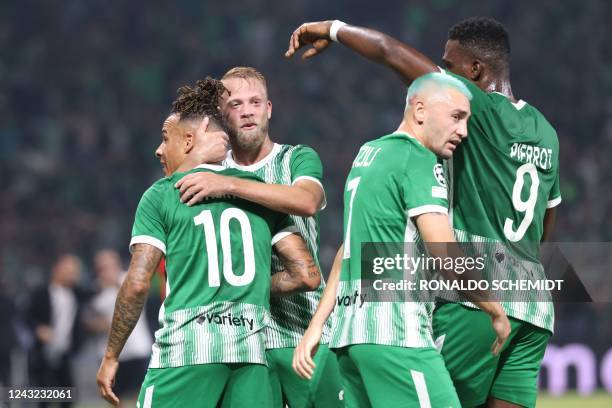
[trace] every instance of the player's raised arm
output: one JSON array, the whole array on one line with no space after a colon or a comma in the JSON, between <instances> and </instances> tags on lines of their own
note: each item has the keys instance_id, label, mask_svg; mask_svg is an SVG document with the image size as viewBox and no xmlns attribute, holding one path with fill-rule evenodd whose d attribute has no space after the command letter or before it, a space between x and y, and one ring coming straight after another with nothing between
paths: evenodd
<instances>
[{"instance_id":1,"label":"player's raised arm","mask_svg":"<svg viewBox=\"0 0 612 408\"><path fill-rule=\"evenodd\" d=\"M292 365L295 372L302 377L308 379L312 377L314 371L315 365L312 358L316 352L322 335L324 325L335 307L336 301L336 296L342 263L343 245L341 245L337 253L321 299L315 313L310 322L308 328L294 352L293 361Z\"/></svg>"},{"instance_id":2,"label":"player's raised arm","mask_svg":"<svg viewBox=\"0 0 612 408\"><path fill-rule=\"evenodd\" d=\"M97 375L97 380L99 391L103 398L113 405L117 405L119 400L112 390L113 385L118 366L118 358L128 338L138 321L148 294L152 278L163 255L162 251L155 247L148 244L134 244L133 252L127 275L118 293L108 340L104 356Z\"/></svg>"},{"instance_id":3,"label":"player's raised arm","mask_svg":"<svg viewBox=\"0 0 612 408\"><path fill-rule=\"evenodd\" d=\"M426 244L429 252L433 257L459 257L464 256L458 245L451 245L456 242L454 236L447 214L439 213L426 213L416 217L416 223L420 234L423 240ZM475 291L461 291L461 294L485 312L491 317L492 325L497 337L491 349L494 354L498 354L501 350L510 333L511 329L509 321L503 308L499 302L490 300L490 293L483 291L473 290ZM460 279L468 279L470 276L469 271L461 275L457 274L452 270L441 270L442 273L450 278Z\"/></svg>"},{"instance_id":4,"label":"player's raised arm","mask_svg":"<svg viewBox=\"0 0 612 408\"><path fill-rule=\"evenodd\" d=\"M285 269L272 275L271 290L272 294L277 295L287 295L298 292L315 290L319 286L321 278L321 273L308 248L304 240L297 234L290 234L273 245L280 259L285 267Z\"/></svg>"},{"instance_id":5,"label":"player's raised arm","mask_svg":"<svg viewBox=\"0 0 612 408\"><path fill-rule=\"evenodd\" d=\"M327 48L332 40L339 42L366 58L391 68L408 84L420 76L430 72L438 71L436 64L429 58L410 46L405 44L390 36L372 29L345 24L337 21L323 21L303 24L292 33L285 56L292 57L298 49L310 45L311 47L303 54L302 58L307 59L320 53Z\"/></svg>"}]
</instances>

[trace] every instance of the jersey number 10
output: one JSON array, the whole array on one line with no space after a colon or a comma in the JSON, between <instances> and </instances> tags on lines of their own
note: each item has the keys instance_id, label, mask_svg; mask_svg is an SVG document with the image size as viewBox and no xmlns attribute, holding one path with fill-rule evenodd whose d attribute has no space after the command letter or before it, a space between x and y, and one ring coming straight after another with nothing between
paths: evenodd
<instances>
[{"instance_id":1,"label":"jersey number 10","mask_svg":"<svg viewBox=\"0 0 612 408\"><path fill-rule=\"evenodd\" d=\"M233 286L244 286L249 284L253 281L255 274L255 264L254 249L251 226L248 218L245 212L236 208L227 208L221 214L219 225L220 231L220 237L223 261L223 276L228 283ZM210 210L204 210L194 218L195 225L203 225L208 261L208 281L210 287L220 287L220 275L216 234L212 214ZM234 274L232 262L232 251L230 235L230 221L237 220L240 225L243 246L244 266L244 273L241 275Z\"/></svg>"}]
</instances>

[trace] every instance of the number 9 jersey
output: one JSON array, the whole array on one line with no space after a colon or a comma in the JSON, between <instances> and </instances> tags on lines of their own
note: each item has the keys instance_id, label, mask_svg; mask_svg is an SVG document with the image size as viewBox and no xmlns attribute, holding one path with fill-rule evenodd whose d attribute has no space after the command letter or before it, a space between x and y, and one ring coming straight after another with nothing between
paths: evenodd
<instances>
[{"instance_id":1,"label":"number 9 jersey","mask_svg":"<svg viewBox=\"0 0 612 408\"><path fill-rule=\"evenodd\" d=\"M544 217L547 209L557 206L561 201L559 185L559 144L556 131L538 110L524 101L512 102L504 95L496 92L485 93L472 82L462 77L449 73L467 85L473 96L471 103L472 115L468 123L468 136L458 148L448 165L450 214L457 240L465 242L478 242L481 248L489 243L493 244L491 257L498 253L497 261L492 262L500 279L518 279L520 274L519 270L531 270L532 278L545 279L539 259L539 248L544 229ZM515 303L514 305L504 304L509 315L552 331L553 318L552 307L537 307L533 305ZM520 299L526 302L544 299ZM503 258L498 255L500 251L505 253Z\"/></svg>"},{"instance_id":2,"label":"number 9 jersey","mask_svg":"<svg viewBox=\"0 0 612 408\"><path fill-rule=\"evenodd\" d=\"M271 245L297 230L288 216L232 196L211 197L192 207L180 202L178 190L174 186L186 173L176 173L158 181L145 192L137 208L130 246L141 243L153 245L164 253L167 274L166 297L159 313L160 328L156 334L149 368L162 368L211 363L247 363L266 364L264 328L269 318ZM220 166L201 165L187 173L200 171L215 171L223 175L260 180L253 174L233 169L224 169Z\"/></svg>"},{"instance_id":3,"label":"number 9 jersey","mask_svg":"<svg viewBox=\"0 0 612 408\"><path fill-rule=\"evenodd\" d=\"M513 104L503 95L495 92L485 93L464 77L450 74L465 83L473 94L471 105L472 115L468 123L468 138L462 142L449 164L450 178L452 185L452 212L454 228L468 233L505 242L532 243L536 245L520 245L526 249L523 255L534 261L538 261L538 246L543 233L543 222L546 209L558 205L561 201L559 186L559 145L556 131L537 109L521 100Z\"/></svg>"}]
</instances>

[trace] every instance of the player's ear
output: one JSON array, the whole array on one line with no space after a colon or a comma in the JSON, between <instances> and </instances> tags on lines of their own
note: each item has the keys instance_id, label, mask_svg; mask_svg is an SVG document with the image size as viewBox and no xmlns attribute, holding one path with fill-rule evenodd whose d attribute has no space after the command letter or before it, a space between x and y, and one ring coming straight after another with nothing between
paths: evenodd
<instances>
[{"instance_id":1,"label":"player's ear","mask_svg":"<svg viewBox=\"0 0 612 408\"><path fill-rule=\"evenodd\" d=\"M484 70L484 66L482 62L479 60L474 60L471 65L471 67L469 73L469 77L472 81L477 82L482 75Z\"/></svg>"},{"instance_id":2,"label":"player's ear","mask_svg":"<svg viewBox=\"0 0 612 408\"><path fill-rule=\"evenodd\" d=\"M194 132L187 132L184 137L183 150L184 153L187 154L193 149L195 141L195 137Z\"/></svg>"},{"instance_id":3,"label":"player's ear","mask_svg":"<svg viewBox=\"0 0 612 408\"><path fill-rule=\"evenodd\" d=\"M268 120L271 119L272 113L272 103L269 99L267 102L267 114Z\"/></svg>"},{"instance_id":4,"label":"player's ear","mask_svg":"<svg viewBox=\"0 0 612 408\"><path fill-rule=\"evenodd\" d=\"M424 121L425 115L425 106L423 101L419 100L417 100L414 105L413 111L414 117L416 121L419 125L422 125Z\"/></svg>"}]
</instances>

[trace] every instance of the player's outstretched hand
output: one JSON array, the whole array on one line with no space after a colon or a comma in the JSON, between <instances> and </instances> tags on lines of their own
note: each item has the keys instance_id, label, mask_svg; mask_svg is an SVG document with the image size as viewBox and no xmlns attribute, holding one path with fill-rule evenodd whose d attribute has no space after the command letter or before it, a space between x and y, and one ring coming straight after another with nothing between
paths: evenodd
<instances>
[{"instance_id":1,"label":"player's outstretched hand","mask_svg":"<svg viewBox=\"0 0 612 408\"><path fill-rule=\"evenodd\" d=\"M99 392L102 397L111 404L117 406L119 403L119 399L112 390L112 386L114 385L115 378L119 363L116 359L110 359L105 357L102 361L96 377Z\"/></svg>"},{"instance_id":2,"label":"player's outstretched hand","mask_svg":"<svg viewBox=\"0 0 612 408\"><path fill-rule=\"evenodd\" d=\"M495 355L499 354L503 347L511 332L511 328L510 323L506 314L503 312L492 316L491 315L492 325L497 337L491 348L491 352Z\"/></svg>"},{"instance_id":3,"label":"player's outstretched hand","mask_svg":"<svg viewBox=\"0 0 612 408\"><path fill-rule=\"evenodd\" d=\"M175 183L175 188L179 188L181 201L189 206L199 203L206 197L220 196L228 193L228 189L230 185L231 177L220 175L210 172L195 172L185 176Z\"/></svg>"},{"instance_id":4,"label":"player's outstretched hand","mask_svg":"<svg viewBox=\"0 0 612 408\"><path fill-rule=\"evenodd\" d=\"M313 46L306 50L302 55L302 59L308 59L323 52L330 44L331 40L329 34L332 21L328 21L305 23L303 24L294 31L290 37L288 49L285 54L285 57L290 58L301 48L308 45Z\"/></svg>"},{"instance_id":5,"label":"player's outstretched hand","mask_svg":"<svg viewBox=\"0 0 612 408\"><path fill-rule=\"evenodd\" d=\"M223 131L208 131L209 118L205 117L196 131L196 135L194 147L195 154L200 163L217 163L223 161L226 157L229 147L229 136Z\"/></svg>"},{"instance_id":6,"label":"player's outstretched hand","mask_svg":"<svg viewBox=\"0 0 612 408\"><path fill-rule=\"evenodd\" d=\"M300 342L294 351L292 366L295 372L301 377L310 380L314 372L315 364L312 357L316 354L322 334L322 328L318 327L309 327L304 334Z\"/></svg>"}]
</instances>

